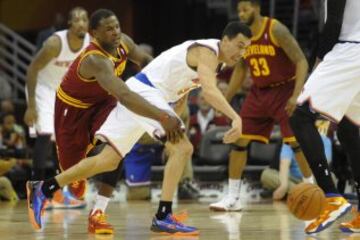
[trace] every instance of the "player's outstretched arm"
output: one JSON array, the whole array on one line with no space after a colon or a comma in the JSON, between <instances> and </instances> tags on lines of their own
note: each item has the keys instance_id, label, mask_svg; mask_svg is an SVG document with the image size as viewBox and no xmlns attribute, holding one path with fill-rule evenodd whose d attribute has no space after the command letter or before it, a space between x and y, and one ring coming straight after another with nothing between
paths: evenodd
<instances>
[{"instance_id":1,"label":"player's outstretched arm","mask_svg":"<svg viewBox=\"0 0 360 240\"><path fill-rule=\"evenodd\" d=\"M230 80L228 89L225 96L226 96L227 101L229 101L230 102L235 95L239 90L241 88L246 76L247 72L247 68L243 60L240 60L235 66L232 74Z\"/></svg>"},{"instance_id":2,"label":"player's outstretched arm","mask_svg":"<svg viewBox=\"0 0 360 240\"><path fill-rule=\"evenodd\" d=\"M202 88L204 98L209 104L217 110L221 112L232 120L232 129L225 134L224 141L226 143L234 142L240 137L242 128L241 119L238 114L234 111L221 92L217 87L216 71L218 64L217 56L210 49L203 47L199 47L196 55L197 59L197 70Z\"/></svg>"},{"instance_id":3,"label":"player's outstretched arm","mask_svg":"<svg viewBox=\"0 0 360 240\"><path fill-rule=\"evenodd\" d=\"M298 97L302 90L308 71L308 63L303 52L295 39L284 25L277 21L276 21L272 29L272 33L274 37L276 42L284 51L290 59L296 66L295 87L292 96L289 100L286 109L286 110L290 116L295 109L296 105L296 101Z\"/></svg>"},{"instance_id":4,"label":"player's outstretched arm","mask_svg":"<svg viewBox=\"0 0 360 240\"><path fill-rule=\"evenodd\" d=\"M61 47L61 43L59 37L53 35L45 41L43 46L36 55L33 59L29 66L27 70L27 77L26 84L28 96L28 100L27 109L24 117L24 121L28 126L32 126L36 122L37 118L35 96L35 91L37 82L37 78L39 71L45 67L53 58L57 57L60 52Z\"/></svg>"},{"instance_id":5,"label":"player's outstretched arm","mask_svg":"<svg viewBox=\"0 0 360 240\"><path fill-rule=\"evenodd\" d=\"M90 55L83 60L80 69L80 75L88 77L94 77L103 88L118 99L121 104L122 104L130 110L138 114L155 120L160 122L164 128L167 134L168 140L175 142L182 136L181 124L177 117L169 115L168 113L158 108L151 104L135 92L131 91L123 81L123 80L115 76L113 72L113 65L111 61L100 55Z\"/></svg>"}]
</instances>

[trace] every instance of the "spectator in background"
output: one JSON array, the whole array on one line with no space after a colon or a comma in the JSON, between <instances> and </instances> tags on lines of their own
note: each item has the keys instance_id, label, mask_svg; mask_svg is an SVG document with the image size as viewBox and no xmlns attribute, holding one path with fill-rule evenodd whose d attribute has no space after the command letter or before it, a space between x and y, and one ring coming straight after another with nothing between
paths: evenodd
<instances>
[{"instance_id":1,"label":"spectator in background","mask_svg":"<svg viewBox=\"0 0 360 240\"><path fill-rule=\"evenodd\" d=\"M39 50L41 49L44 41L48 39L51 35L57 31L61 30L61 29L65 28L65 20L64 16L60 13L56 13L54 17L54 19L53 24L49 27L45 29L40 31L37 36L36 41L36 49Z\"/></svg>"},{"instance_id":2,"label":"spectator in background","mask_svg":"<svg viewBox=\"0 0 360 240\"><path fill-rule=\"evenodd\" d=\"M10 202L18 201L18 197L16 192L13 187L11 181L5 176L3 175L5 174L13 168L16 164L16 160L12 158L11 159L4 160L6 159L0 159L0 199L3 200L12 201Z\"/></svg>"},{"instance_id":3,"label":"spectator in background","mask_svg":"<svg viewBox=\"0 0 360 240\"><path fill-rule=\"evenodd\" d=\"M299 183L303 180L303 176L297 163L294 152L289 145L283 143L281 150L279 163L271 163L269 167L264 170L261 175L261 182L263 186L267 191L262 192L262 197L266 197L268 192L272 192L272 198L275 200L279 200L283 199L286 195L295 185ZM317 123L318 130L321 134L322 142L323 140L326 155L328 162L332 162L332 144L330 139L327 135L330 123L329 121L318 120Z\"/></svg>"},{"instance_id":4,"label":"spectator in background","mask_svg":"<svg viewBox=\"0 0 360 240\"><path fill-rule=\"evenodd\" d=\"M198 151L199 144L204 133L209 130L216 126L229 126L229 120L223 115L219 115L215 114L215 110L211 108L211 107L205 100L201 91L199 92L198 99L198 107L199 109L197 113L190 117L190 127L189 131L190 139L195 149L194 154Z\"/></svg>"},{"instance_id":5,"label":"spectator in background","mask_svg":"<svg viewBox=\"0 0 360 240\"><path fill-rule=\"evenodd\" d=\"M0 145L1 153L2 157L8 157L23 158L25 155L25 137L24 130L21 126L17 125L14 115L10 113L3 116L2 123L0 130Z\"/></svg>"}]
</instances>

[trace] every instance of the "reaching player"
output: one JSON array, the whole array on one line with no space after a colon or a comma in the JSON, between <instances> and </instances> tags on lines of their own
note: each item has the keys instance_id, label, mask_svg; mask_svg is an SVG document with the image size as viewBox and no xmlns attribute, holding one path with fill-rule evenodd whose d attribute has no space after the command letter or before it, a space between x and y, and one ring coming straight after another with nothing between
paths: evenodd
<instances>
[{"instance_id":1,"label":"reaching player","mask_svg":"<svg viewBox=\"0 0 360 240\"><path fill-rule=\"evenodd\" d=\"M47 157L51 146L51 138L54 134L54 111L56 91L62 79L71 63L90 42L90 37L88 33L88 15L86 10L81 7L75 7L69 13L69 29L56 32L46 40L44 44L32 61L28 69L27 76L27 82L28 104L24 119L25 123L30 127L30 133L35 132L36 138L34 149L33 173L32 180L44 180L45 176L45 169ZM61 189L56 194L51 204L53 207L70 208L84 206L84 202L73 199L65 194L63 197Z\"/></svg>"},{"instance_id":2,"label":"reaching player","mask_svg":"<svg viewBox=\"0 0 360 240\"><path fill-rule=\"evenodd\" d=\"M351 209L351 204L340 195L333 182L325 155L324 148L319 134L316 130L315 121L318 115L324 116L338 124L337 134L340 142L347 154L351 163L357 194L360 201L360 135L359 131L360 121L360 63L359 59L360 49L360 1L354 0L341 0L337 1L327 1L327 17L321 37L318 55L318 64L306 83L302 92L298 99L299 105L291 119L291 125L309 163L319 186L324 190L328 203L320 216L306 226L305 232L309 234L319 232L325 229ZM340 229L345 232L360 232L360 205L359 203L354 220L340 224Z\"/></svg>"},{"instance_id":3,"label":"reaching player","mask_svg":"<svg viewBox=\"0 0 360 240\"><path fill-rule=\"evenodd\" d=\"M288 120L296 106L296 100L301 91L308 68L306 59L298 44L285 26L277 20L262 16L260 12L260 4L258 0L240 0L238 4L238 12L240 20L250 26L253 35L250 46L248 47L243 59L236 65L230 81L229 89L226 97L229 102L241 86L249 70L254 83L243 104L240 113L243 123L243 133L234 146L230 154L229 165L229 192L221 201L211 204L209 209L220 211L238 211L242 209L239 197L240 189L240 179L246 164L248 146L251 141L258 141L267 143L275 123L279 124L284 142L290 145L295 153L297 161L306 181L311 181L311 171L293 134Z\"/></svg>"},{"instance_id":4,"label":"reaching player","mask_svg":"<svg viewBox=\"0 0 360 240\"><path fill-rule=\"evenodd\" d=\"M223 62L229 65L235 64L241 57L250 42L251 32L247 26L238 22L233 22L226 27L221 40L214 39L208 40L187 41L164 52L143 69L141 73L128 80L126 84L131 90L136 92L150 102L170 115L175 116L174 110L170 107L169 102L176 102L193 89L202 86L205 98L212 106L221 111L232 120L232 127L225 135L223 140L227 143L232 142L241 135L241 119L232 109L216 86L216 71ZM46 198L59 187L78 179L87 178L98 173L115 169L124 155L129 151L146 130L152 136L164 139L165 131L159 123L146 117L142 117L131 112L122 105L118 104L95 135L108 143L97 156L85 159L52 179L37 183L28 182L30 208L29 213L35 227L39 228L41 224L41 209ZM166 147L169 151L169 159L165 168L161 199L158 210L153 219L151 230L157 232L162 232L170 234L196 235L200 232L194 227L183 225L178 217L172 213L172 201L174 193L186 163L190 159L192 152L192 146L187 137L183 136L177 141L177 136L171 132L167 137ZM90 66L84 73L81 69L88 64L83 62L79 71L82 77L92 78L100 83L104 79L108 78L110 68L103 63L99 62ZM113 16L102 16L101 22L115 20ZM59 112L59 116L69 115L69 110L64 109ZM145 103L139 103L140 107Z\"/></svg>"}]
</instances>

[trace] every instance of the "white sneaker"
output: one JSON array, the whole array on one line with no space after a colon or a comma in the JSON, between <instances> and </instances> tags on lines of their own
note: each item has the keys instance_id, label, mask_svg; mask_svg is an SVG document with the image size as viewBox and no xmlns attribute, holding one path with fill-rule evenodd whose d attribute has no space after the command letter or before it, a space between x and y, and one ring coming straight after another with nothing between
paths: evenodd
<instances>
[{"instance_id":1,"label":"white sneaker","mask_svg":"<svg viewBox=\"0 0 360 240\"><path fill-rule=\"evenodd\" d=\"M242 206L239 198L232 198L227 195L220 201L209 205L210 210L217 211L241 211L243 207Z\"/></svg>"}]
</instances>

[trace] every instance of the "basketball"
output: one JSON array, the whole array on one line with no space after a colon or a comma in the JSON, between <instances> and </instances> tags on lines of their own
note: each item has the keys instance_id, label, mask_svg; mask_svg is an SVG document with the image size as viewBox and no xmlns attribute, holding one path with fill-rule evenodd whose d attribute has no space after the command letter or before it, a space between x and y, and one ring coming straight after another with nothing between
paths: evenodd
<instances>
[{"instance_id":1,"label":"basketball","mask_svg":"<svg viewBox=\"0 0 360 240\"><path fill-rule=\"evenodd\" d=\"M292 189L289 193L287 201L287 205L290 211L293 215L299 219L304 220L310 220L314 219L320 215L326 205L326 198L324 192L316 185L308 183L300 183Z\"/></svg>"}]
</instances>

